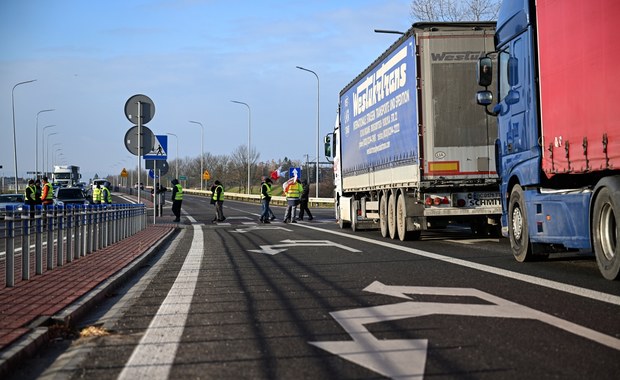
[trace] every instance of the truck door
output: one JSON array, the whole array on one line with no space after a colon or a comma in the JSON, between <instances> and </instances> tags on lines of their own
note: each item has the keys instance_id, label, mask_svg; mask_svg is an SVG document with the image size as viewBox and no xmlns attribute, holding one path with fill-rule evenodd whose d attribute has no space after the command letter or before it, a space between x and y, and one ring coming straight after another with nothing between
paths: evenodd
<instances>
[{"instance_id":1,"label":"truck door","mask_svg":"<svg viewBox=\"0 0 620 380\"><path fill-rule=\"evenodd\" d=\"M498 112L498 124L500 140L499 152L502 167L503 187L512 175L517 174L523 184L530 184L538 180L538 166L540 158L540 150L538 146L538 132L536 119L531 116L537 114L534 102L536 89L532 77L532 70L530 65L532 49L529 40L530 31L516 37L499 52L499 102L496 108ZM504 193L506 188L502 188Z\"/></svg>"}]
</instances>

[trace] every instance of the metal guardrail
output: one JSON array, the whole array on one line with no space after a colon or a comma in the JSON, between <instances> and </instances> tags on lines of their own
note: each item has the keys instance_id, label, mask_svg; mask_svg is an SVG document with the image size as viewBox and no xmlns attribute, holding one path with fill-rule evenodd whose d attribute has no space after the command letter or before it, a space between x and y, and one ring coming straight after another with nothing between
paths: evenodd
<instances>
[{"instance_id":1,"label":"metal guardrail","mask_svg":"<svg viewBox=\"0 0 620 380\"><path fill-rule=\"evenodd\" d=\"M260 203L260 194L242 194L225 192L225 198L234 200L257 203ZM311 197L309 200L309 207L321 207L328 208L334 206L334 198L319 198ZM183 189L183 193L207 197L213 196L211 191L187 189ZM282 196L273 196L271 200L271 205L275 205L286 206L286 197Z\"/></svg>"},{"instance_id":2,"label":"metal guardrail","mask_svg":"<svg viewBox=\"0 0 620 380\"><path fill-rule=\"evenodd\" d=\"M5 254L5 287L15 286L15 273L21 267L21 280L30 280L32 270L38 275L71 262L135 234L146 228L147 222L146 206L142 204L113 204L109 205L81 205L51 206L44 210L41 205L36 205L34 211L25 205L21 213L16 213L12 206L8 206L3 225L3 237L0 252ZM16 249L16 240L20 240L21 248ZM21 256L21 262L15 262L17 256Z\"/></svg>"}]
</instances>

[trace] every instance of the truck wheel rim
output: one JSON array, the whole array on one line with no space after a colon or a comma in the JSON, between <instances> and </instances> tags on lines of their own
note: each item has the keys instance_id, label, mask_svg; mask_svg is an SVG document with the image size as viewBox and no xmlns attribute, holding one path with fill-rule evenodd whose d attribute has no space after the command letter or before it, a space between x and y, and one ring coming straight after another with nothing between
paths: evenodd
<instances>
[{"instance_id":1,"label":"truck wheel rim","mask_svg":"<svg viewBox=\"0 0 620 380\"><path fill-rule=\"evenodd\" d=\"M600 229L600 235L602 252L607 260L614 260L617 238L617 228L615 220L615 215L613 209L609 203L607 203L601 208Z\"/></svg>"},{"instance_id":2,"label":"truck wheel rim","mask_svg":"<svg viewBox=\"0 0 620 380\"><path fill-rule=\"evenodd\" d=\"M515 207L512 214L512 221L513 233L515 240L519 241L521 239L523 222L522 217L522 215L519 207Z\"/></svg>"}]
</instances>

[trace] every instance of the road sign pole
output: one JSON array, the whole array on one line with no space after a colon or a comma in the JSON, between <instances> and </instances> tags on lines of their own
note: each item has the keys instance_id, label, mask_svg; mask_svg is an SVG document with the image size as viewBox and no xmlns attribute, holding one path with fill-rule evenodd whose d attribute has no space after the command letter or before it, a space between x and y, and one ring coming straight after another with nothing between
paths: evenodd
<instances>
[{"instance_id":1,"label":"road sign pole","mask_svg":"<svg viewBox=\"0 0 620 380\"><path fill-rule=\"evenodd\" d=\"M137 193L138 191L137 199L137 203L140 204L140 197L141 193L140 189L141 175L141 164L142 150L141 127L142 122L141 121L141 113L142 115L141 103L139 100L137 103L138 116L137 114L137 122L138 130L137 128L138 146L138 153L137 157L138 161L138 186Z\"/></svg>"}]
</instances>

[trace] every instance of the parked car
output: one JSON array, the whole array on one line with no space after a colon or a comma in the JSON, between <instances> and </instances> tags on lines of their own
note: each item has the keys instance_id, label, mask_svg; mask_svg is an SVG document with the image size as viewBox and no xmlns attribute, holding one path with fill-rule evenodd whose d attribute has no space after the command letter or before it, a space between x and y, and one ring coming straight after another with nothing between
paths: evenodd
<instances>
[{"instance_id":1,"label":"parked car","mask_svg":"<svg viewBox=\"0 0 620 380\"><path fill-rule=\"evenodd\" d=\"M23 208L24 202L24 194L0 194L0 219L4 219L6 215L6 207L10 205L14 207L15 212L21 212Z\"/></svg>"},{"instance_id":2,"label":"parked car","mask_svg":"<svg viewBox=\"0 0 620 380\"><path fill-rule=\"evenodd\" d=\"M54 198L54 204L60 206L65 206L71 204L77 204L86 205L90 203L88 199L80 187L62 187L57 189Z\"/></svg>"}]
</instances>

